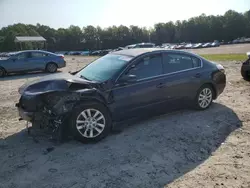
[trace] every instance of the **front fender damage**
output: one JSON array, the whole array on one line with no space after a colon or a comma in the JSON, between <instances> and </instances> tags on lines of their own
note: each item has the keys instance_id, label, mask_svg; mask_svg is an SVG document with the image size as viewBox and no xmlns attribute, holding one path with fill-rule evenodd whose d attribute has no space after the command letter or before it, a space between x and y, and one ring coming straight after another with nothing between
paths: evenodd
<instances>
[{"instance_id":1,"label":"front fender damage","mask_svg":"<svg viewBox=\"0 0 250 188\"><path fill-rule=\"evenodd\" d=\"M94 88L86 86L86 88L82 89L77 88L71 89L71 84L61 81L63 82L51 83L47 83L42 92L37 86L28 87L25 92L23 92L19 103L22 103L22 100L28 100L30 104L26 104L28 111L29 105L32 106L32 111L34 112L31 119L32 126L31 129L42 129L49 130L52 134L53 139L61 141L70 135L69 118L70 120L71 113L75 106L84 101L92 100L94 99L99 100L103 100L98 90Z\"/></svg>"}]
</instances>

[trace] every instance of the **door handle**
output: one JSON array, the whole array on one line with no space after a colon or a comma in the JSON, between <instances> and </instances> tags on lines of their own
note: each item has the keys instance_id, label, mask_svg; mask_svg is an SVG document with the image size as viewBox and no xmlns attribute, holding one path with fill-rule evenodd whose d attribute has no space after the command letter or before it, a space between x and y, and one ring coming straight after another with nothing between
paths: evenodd
<instances>
[{"instance_id":1,"label":"door handle","mask_svg":"<svg viewBox=\"0 0 250 188\"><path fill-rule=\"evenodd\" d=\"M201 76L201 74L200 73L197 73L192 77L196 78L200 78Z\"/></svg>"},{"instance_id":2,"label":"door handle","mask_svg":"<svg viewBox=\"0 0 250 188\"><path fill-rule=\"evenodd\" d=\"M163 88L165 85L166 84L160 83L155 87L159 88Z\"/></svg>"}]
</instances>

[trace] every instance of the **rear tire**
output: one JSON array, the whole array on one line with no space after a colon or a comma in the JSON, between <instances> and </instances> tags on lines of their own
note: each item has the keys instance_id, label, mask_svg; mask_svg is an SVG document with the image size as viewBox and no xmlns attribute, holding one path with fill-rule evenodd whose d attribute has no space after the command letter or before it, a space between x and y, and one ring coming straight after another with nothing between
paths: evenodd
<instances>
[{"instance_id":1,"label":"rear tire","mask_svg":"<svg viewBox=\"0 0 250 188\"><path fill-rule=\"evenodd\" d=\"M4 77L6 74L6 72L4 68L0 67L0 77Z\"/></svg>"},{"instance_id":2,"label":"rear tire","mask_svg":"<svg viewBox=\"0 0 250 188\"><path fill-rule=\"evenodd\" d=\"M206 84L204 85L199 89L195 98L194 104L196 109L199 110L204 110L210 107L213 101L215 95L215 91L214 90L210 85Z\"/></svg>"},{"instance_id":3,"label":"rear tire","mask_svg":"<svg viewBox=\"0 0 250 188\"><path fill-rule=\"evenodd\" d=\"M72 111L72 115L70 119L70 125L74 138L82 143L97 142L101 140L107 136L111 130L112 125L112 121L109 112L105 106L101 104L97 103L92 103L90 104L86 103L78 106Z\"/></svg>"},{"instance_id":4,"label":"rear tire","mask_svg":"<svg viewBox=\"0 0 250 188\"><path fill-rule=\"evenodd\" d=\"M48 63L46 67L46 72L53 73L57 72L57 68L58 68L56 64L54 63Z\"/></svg>"}]
</instances>

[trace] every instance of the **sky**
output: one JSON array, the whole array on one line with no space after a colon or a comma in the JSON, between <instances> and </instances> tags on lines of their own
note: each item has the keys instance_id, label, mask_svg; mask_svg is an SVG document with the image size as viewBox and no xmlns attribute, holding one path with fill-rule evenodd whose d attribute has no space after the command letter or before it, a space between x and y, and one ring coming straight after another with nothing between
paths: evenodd
<instances>
[{"instance_id":1,"label":"sky","mask_svg":"<svg viewBox=\"0 0 250 188\"><path fill-rule=\"evenodd\" d=\"M203 13L207 15L223 15L227 10L231 9L240 12L244 12L250 9L250 0L0 0L0 28L16 23L35 24L39 23L45 25L47 25L56 29L61 27L65 28L71 25L76 25L82 27L89 25L97 26L98 25L104 28L113 25L127 25L125 26L135 25L143 27L152 27L155 23L189 19L194 16L198 16Z\"/></svg>"}]
</instances>

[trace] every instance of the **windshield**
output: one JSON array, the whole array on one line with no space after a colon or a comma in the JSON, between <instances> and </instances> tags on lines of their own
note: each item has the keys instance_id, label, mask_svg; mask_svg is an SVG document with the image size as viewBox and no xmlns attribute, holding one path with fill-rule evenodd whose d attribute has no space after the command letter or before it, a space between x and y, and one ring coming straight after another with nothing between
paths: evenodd
<instances>
[{"instance_id":1,"label":"windshield","mask_svg":"<svg viewBox=\"0 0 250 188\"><path fill-rule=\"evenodd\" d=\"M120 55L108 54L96 60L88 65L75 75L82 77L88 80L96 81L101 82L108 80L116 74L128 61L132 59L132 57L128 56Z\"/></svg>"}]
</instances>

